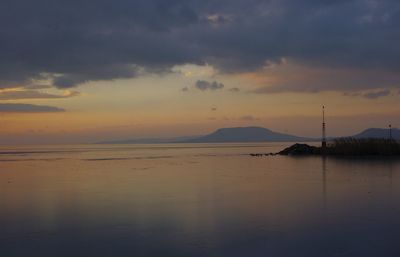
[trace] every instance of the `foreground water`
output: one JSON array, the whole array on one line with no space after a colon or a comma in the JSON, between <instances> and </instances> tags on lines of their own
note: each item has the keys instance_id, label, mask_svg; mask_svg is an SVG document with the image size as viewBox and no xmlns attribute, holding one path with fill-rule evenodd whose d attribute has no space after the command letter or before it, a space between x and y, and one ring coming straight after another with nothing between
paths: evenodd
<instances>
[{"instance_id":1,"label":"foreground water","mask_svg":"<svg viewBox=\"0 0 400 257\"><path fill-rule=\"evenodd\" d=\"M180 144L176 145L129 145L117 146L103 145L0 148L0 256L10 257L17 256L60 257L147 256L178 257L205 256L226 257L289 256L313 256L317 257L334 256L400 256L400 162L392 159L338 159L315 157L296 158L284 156L262 157L250 157L248 153L275 152L288 144L204 144L192 145Z\"/></svg>"}]
</instances>

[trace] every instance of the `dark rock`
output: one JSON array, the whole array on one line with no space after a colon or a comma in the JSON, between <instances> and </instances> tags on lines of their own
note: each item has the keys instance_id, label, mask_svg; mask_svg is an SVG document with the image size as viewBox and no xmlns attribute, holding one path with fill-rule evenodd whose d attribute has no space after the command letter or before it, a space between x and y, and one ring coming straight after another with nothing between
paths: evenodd
<instances>
[{"instance_id":1,"label":"dark rock","mask_svg":"<svg viewBox=\"0 0 400 257\"><path fill-rule=\"evenodd\" d=\"M251 153L250 156L256 157L271 156L276 154L274 153Z\"/></svg>"},{"instance_id":2,"label":"dark rock","mask_svg":"<svg viewBox=\"0 0 400 257\"><path fill-rule=\"evenodd\" d=\"M269 154L257 153L251 153L253 154L249 154L254 157L259 157L266 156Z\"/></svg>"},{"instance_id":3,"label":"dark rock","mask_svg":"<svg viewBox=\"0 0 400 257\"><path fill-rule=\"evenodd\" d=\"M297 143L277 153L280 155L309 155L318 154L319 152L319 148L314 146L312 146L305 144L301 144Z\"/></svg>"}]
</instances>

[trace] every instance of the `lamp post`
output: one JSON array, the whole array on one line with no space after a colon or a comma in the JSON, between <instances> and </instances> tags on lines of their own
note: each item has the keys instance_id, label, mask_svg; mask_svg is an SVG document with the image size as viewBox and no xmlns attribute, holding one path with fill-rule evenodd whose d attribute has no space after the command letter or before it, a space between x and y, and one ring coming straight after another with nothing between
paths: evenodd
<instances>
[{"instance_id":1,"label":"lamp post","mask_svg":"<svg viewBox=\"0 0 400 257\"><path fill-rule=\"evenodd\" d=\"M325 108L323 105L322 110L322 137L321 148L322 154L325 154L326 152L326 136L325 119Z\"/></svg>"}]
</instances>

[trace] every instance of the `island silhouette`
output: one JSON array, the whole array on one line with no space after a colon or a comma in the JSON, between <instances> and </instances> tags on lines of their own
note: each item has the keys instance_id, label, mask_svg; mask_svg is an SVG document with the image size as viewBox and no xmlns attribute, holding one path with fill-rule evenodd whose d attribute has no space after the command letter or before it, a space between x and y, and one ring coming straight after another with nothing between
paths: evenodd
<instances>
[{"instance_id":1,"label":"island silhouette","mask_svg":"<svg viewBox=\"0 0 400 257\"><path fill-rule=\"evenodd\" d=\"M171 143L236 143L243 142L241 143L250 142L319 142L321 138L304 137L288 134L273 131L267 128L254 126L242 127L220 128L211 133L205 135L176 137L172 138L146 138L128 139L104 141L98 142L98 144L148 144ZM379 128L369 128L357 134L341 138L348 138L365 139L369 138L382 139L389 139L390 131L389 129ZM396 140L400 140L400 129L394 128L391 129L392 139ZM331 141L338 138L331 137L326 140Z\"/></svg>"}]
</instances>

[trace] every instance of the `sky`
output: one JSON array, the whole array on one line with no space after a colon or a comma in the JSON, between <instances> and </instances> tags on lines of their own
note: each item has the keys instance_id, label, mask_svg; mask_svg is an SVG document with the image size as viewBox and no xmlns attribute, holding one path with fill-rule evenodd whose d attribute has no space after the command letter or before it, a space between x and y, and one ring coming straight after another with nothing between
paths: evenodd
<instances>
[{"instance_id":1,"label":"sky","mask_svg":"<svg viewBox=\"0 0 400 257\"><path fill-rule=\"evenodd\" d=\"M400 1L394 0L128 0L1 0L0 6L0 144L31 144L84 143L132 138L185 136L206 134L220 127L261 126L277 131L303 136L321 136L321 106L326 106L328 136L348 136L370 127L400 127Z\"/></svg>"}]
</instances>

